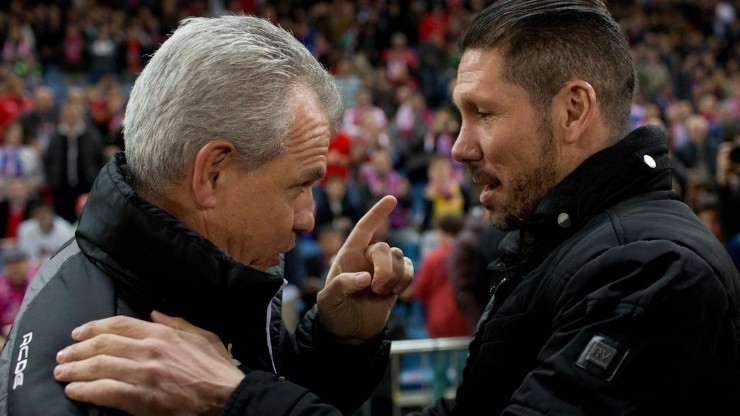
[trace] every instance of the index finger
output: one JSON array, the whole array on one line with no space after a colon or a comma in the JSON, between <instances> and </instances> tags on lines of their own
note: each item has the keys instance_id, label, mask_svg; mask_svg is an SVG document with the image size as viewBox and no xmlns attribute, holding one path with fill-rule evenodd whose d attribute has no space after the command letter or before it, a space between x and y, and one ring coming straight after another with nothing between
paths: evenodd
<instances>
[{"instance_id":1,"label":"index finger","mask_svg":"<svg viewBox=\"0 0 740 416\"><path fill-rule=\"evenodd\" d=\"M390 195L386 195L373 206L359 221L347 238L344 247L351 248L357 248L364 249L370 242L373 236L380 226L387 221L388 217L395 207L397 203L396 197Z\"/></svg>"}]
</instances>

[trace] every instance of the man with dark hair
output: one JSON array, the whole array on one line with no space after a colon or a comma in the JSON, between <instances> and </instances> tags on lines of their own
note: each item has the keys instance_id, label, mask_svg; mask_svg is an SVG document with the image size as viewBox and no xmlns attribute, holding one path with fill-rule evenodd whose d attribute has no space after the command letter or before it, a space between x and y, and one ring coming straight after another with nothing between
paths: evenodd
<instances>
[{"instance_id":1,"label":"man with dark hair","mask_svg":"<svg viewBox=\"0 0 740 416\"><path fill-rule=\"evenodd\" d=\"M465 414L537 414L597 415L618 414L737 414L740 373L738 354L740 284L738 274L721 245L671 189L671 172L666 131L652 125L629 131L628 119L635 82L631 55L622 32L601 0L502 0L485 9L470 23L460 40L461 60L453 96L463 118L460 133L451 152L455 159L467 165L475 182L482 187L480 198L496 227L510 231L500 246L502 255L488 267L495 278L495 290L478 326L455 400L442 400L419 415Z\"/></svg>"}]
</instances>

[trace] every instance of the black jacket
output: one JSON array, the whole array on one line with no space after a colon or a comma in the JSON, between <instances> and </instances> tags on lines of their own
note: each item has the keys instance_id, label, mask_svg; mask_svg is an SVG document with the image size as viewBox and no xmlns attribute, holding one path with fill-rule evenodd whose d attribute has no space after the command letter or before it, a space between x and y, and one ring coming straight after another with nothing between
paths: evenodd
<instances>
[{"instance_id":1,"label":"black jacket","mask_svg":"<svg viewBox=\"0 0 740 416\"><path fill-rule=\"evenodd\" d=\"M144 201L135 194L127 181L124 155L120 152L107 164L98 177L83 212L75 238L44 264L30 287L0 360L0 415L103 415L119 413L70 401L63 393L63 386L52 378L56 352L73 342L69 334L73 328L87 321L117 315L126 315L147 319L153 309L185 319L218 335L248 375L233 394L222 415L307 415L351 413L368 398L383 375L389 354L390 342L385 332L365 345L354 347L336 344L321 325L315 311L301 321L294 335L289 333L281 319L281 290L284 281L280 273L263 273L240 264L166 212Z\"/></svg>"},{"instance_id":2,"label":"black jacket","mask_svg":"<svg viewBox=\"0 0 740 416\"><path fill-rule=\"evenodd\" d=\"M683 202L678 201L671 187L671 171L664 130L654 127L642 127L615 145L592 156L546 195L530 221L510 220L520 231L509 233L500 246L504 253L489 266L499 281L474 334L456 401L446 400L422 412L426 415L465 415L484 414L553 415L740 415L740 363L738 354L740 279L724 248Z\"/></svg>"},{"instance_id":3,"label":"black jacket","mask_svg":"<svg viewBox=\"0 0 740 416\"><path fill-rule=\"evenodd\" d=\"M91 125L86 125L85 130L77 137L78 145L78 155L77 159L79 180L79 186L87 191L106 162L104 152L104 143L101 132ZM67 153L69 142L65 135L58 131L50 137L48 147L44 153L43 160L47 183L52 190L67 189Z\"/></svg>"}]
</instances>

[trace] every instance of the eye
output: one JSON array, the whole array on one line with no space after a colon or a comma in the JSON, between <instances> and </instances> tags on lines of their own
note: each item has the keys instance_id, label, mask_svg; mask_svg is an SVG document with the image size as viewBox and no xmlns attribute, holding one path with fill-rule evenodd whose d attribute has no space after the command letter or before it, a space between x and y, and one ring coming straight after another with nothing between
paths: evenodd
<instances>
[{"instance_id":1,"label":"eye","mask_svg":"<svg viewBox=\"0 0 740 416\"><path fill-rule=\"evenodd\" d=\"M312 191L313 181L308 181L300 184L298 184L294 187L301 193L310 192Z\"/></svg>"}]
</instances>

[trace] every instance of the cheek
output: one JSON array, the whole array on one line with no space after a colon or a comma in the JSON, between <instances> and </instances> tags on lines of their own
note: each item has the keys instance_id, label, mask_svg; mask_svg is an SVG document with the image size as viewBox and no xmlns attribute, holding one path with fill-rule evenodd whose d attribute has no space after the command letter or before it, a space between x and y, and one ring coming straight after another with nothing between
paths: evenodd
<instances>
[{"instance_id":1,"label":"cheek","mask_svg":"<svg viewBox=\"0 0 740 416\"><path fill-rule=\"evenodd\" d=\"M292 228L293 216L293 211L286 207L274 205L267 207L256 215L263 228L269 233L277 234L281 234L284 230Z\"/></svg>"},{"instance_id":2,"label":"cheek","mask_svg":"<svg viewBox=\"0 0 740 416\"><path fill-rule=\"evenodd\" d=\"M511 169L521 169L531 165L533 161L537 158L538 149L541 147L539 141L539 135L534 131L519 129L512 130L510 129L501 133L498 137L499 139L494 146L495 152L493 157L502 163L507 165Z\"/></svg>"}]
</instances>

